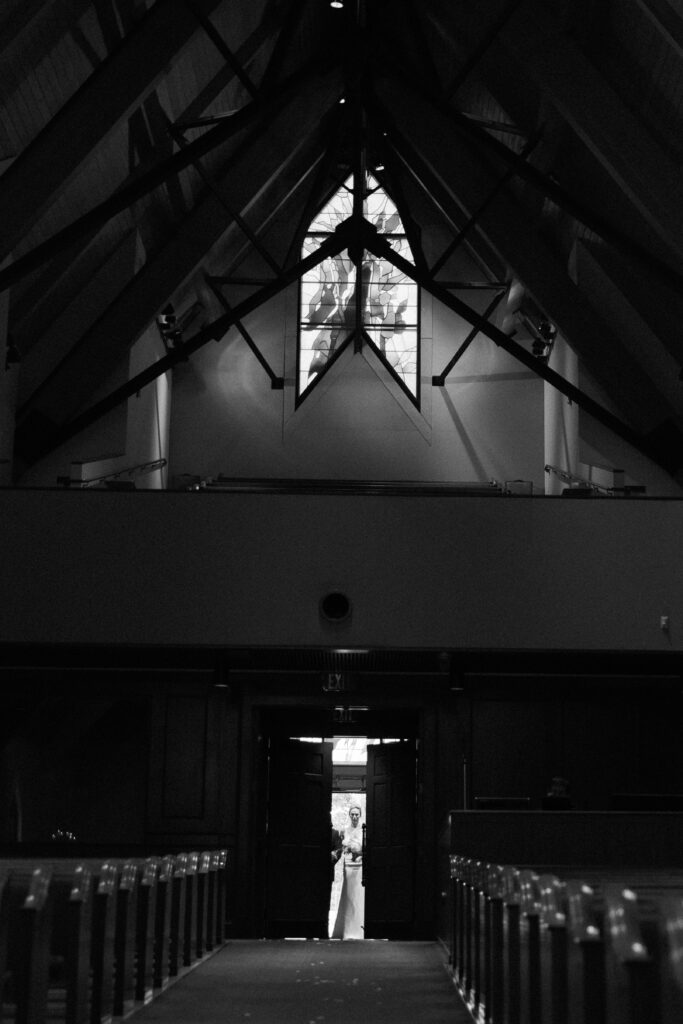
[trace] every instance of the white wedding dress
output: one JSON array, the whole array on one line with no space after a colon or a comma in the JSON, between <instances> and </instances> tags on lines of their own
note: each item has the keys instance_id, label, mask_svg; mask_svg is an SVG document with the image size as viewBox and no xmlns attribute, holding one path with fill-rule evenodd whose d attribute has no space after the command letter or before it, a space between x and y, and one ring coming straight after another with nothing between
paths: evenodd
<instances>
[{"instance_id":1,"label":"white wedding dress","mask_svg":"<svg viewBox=\"0 0 683 1024\"><path fill-rule=\"evenodd\" d=\"M343 881L335 924L331 937L341 939L364 939L364 898L365 892L362 882L362 827L347 829L342 838Z\"/></svg>"}]
</instances>

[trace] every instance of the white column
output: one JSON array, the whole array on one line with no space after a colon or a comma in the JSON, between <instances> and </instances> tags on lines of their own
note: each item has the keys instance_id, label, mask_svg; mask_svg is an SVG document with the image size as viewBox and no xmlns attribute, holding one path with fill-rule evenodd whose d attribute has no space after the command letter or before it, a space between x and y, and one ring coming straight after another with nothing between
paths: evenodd
<instances>
[{"instance_id":1,"label":"white column","mask_svg":"<svg viewBox=\"0 0 683 1024\"><path fill-rule=\"evenodd\" d=\"M171 371L161 375L128 400L126 453L125 464L132 466L168 458L170 426ZM163 356L165 350L155 327L150 327L130 349L129 373L131 378ZM136 478L137 489L165 489L168 485L168 466Z\"/></svg>"},{"instance_id":2,"label":"white column","mask_svg":"<svg viewBox=\"0 0 683 1024\"><path fill-rule=\"evenodd\" d=\"M551 385L545 381L544 386L544 457L546 465L550 465L569 473L576 474L578 467L578 406ZM578 357L559 333L555 339L548 366L573 384L578 386ZM545 495L559 495L565 485L559 477L552 473L545 473Z\"/></svg>"}]
</instances>

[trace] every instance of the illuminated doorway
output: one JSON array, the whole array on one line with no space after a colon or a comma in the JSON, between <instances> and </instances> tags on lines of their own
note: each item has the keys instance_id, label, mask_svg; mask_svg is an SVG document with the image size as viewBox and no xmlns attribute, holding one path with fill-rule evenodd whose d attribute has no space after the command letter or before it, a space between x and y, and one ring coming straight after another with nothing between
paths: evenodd
<instances>
[{"instance_id":1,"label":"illuminated doorway","mask_svg":"<svg viewBox=\"0 0 683 1024\"><path fill-rule=\"evenodd\" d=\"M263 895L263 934L270 938L329 938L334 931L343 884L343 869L332 861L334 830L346 830L352 803L358 805L361 825L367 825L361 860L364 906L360 939L409 939L414 936L415 902L416 798L417 739L407 715L395 713L389 720L397 730L380 738L350 722L342 736L335 729L325 736L320 718L307 720L299 708L287 714L278 708L263 724L267 757L263 764L265 822L262 847ZM386 711L368 717L367 725L385 727L389 716ZM313 726L306 736L291 727L305 723Z\"/></svg>"},{"instance_id":2,"label":"illuminated doorway","mask_svg":"<svg viewBox=\"0 0 683 1024\"><path fill-rule=\"evenodd\" d=\"M366 812L366 775L368 738L363 736L334 736L332 751L333 778L331 808L333 875L331 885L328 933L331 938L346 939L364 939L365 911L365 884L363 858L365 842Z\"/></svg>"}]
</instances>

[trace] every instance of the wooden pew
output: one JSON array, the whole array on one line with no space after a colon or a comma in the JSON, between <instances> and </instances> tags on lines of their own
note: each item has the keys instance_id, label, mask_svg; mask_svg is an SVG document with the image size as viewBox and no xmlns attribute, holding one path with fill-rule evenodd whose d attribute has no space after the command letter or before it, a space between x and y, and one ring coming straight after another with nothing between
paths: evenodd
<instances>
[{"instance_id":1,"label":"wooden pew","mask_svg":"<svg viewBox=\"0 0 683 1024\"><path fill-rule=\"evenodd\" d=\"M114 860L105 862L56 857L37 862L22 857L0 862L0 994L11 1003L11 1015L17 1023L44 1024L45 1018L65 1024L100 1024L129 1014L136 1004L148 1002L157 992L225 940L226 850L173 856Z\"/></svg>"},{"instance_id":2,"label":"wooden pew","mask_svg":"<svg viewBox=\"0 0 683 1024\"><path fill-rule=\"evenodd\" d=\"M134 998L137 1003L148 1003L152 999L154 991L154 957L156 910L159 891L159 865L155 858L147 858L140 869L136 910L135 957L135 987Z\"/></svg>"},{"instance_id":3,"label":"wooden pew","mask_svg":"<svg viewBox=\"0 0 683 1024\"><path fill-rule=\"evenodd\" d=\"M607 1021L611 1024L639 1024L644 1020L650 1024L661 1024L661 1009L657 979L657 964L644 939L639 913L638 898L631 889L608 885L605 891L605 924L609 937L606 977L606 987Z\"/></svg>"},{"instance_id":4,"label":"wooden pew","mask_svg":"<svg viewBox=\"0 0 683 1024\"><path fill-rule=\"evenodd\" d=\"M542 1005L541 1000L541 965L540 928L541 900L538 882L539 876L533 870L525 869L520 872L519 880L520 890L520 994L521 1020L527 1024L541 1024Z\"/></svg>"},{"instance_id":5,"label":"wooden pew","mask_svg":"<svg viewBox=\"0 0 683 1024\"><path fill-rule=\"evenodd\" d=\"M197 869L196 914L196 957L202 959L212 941L210 934L209 923L210 911L209 907L210 891L210 878L213 873L215 879L215 871L211 852L205 851L199 857Z\"/></svg>"},{"instance_id":6,"label":"wooden pew","mask_svg":"<svg viewBox=\"0 0 683 1024\"><path fill-rule=\"evenodd\" d=\"M89 1019L91 949L90 934L90 923L93 879L91 869L78 864L66 877L51 877L51 896L54 903L50 950L50 969L47 1013L51 1021L60 1020L67 1024L86 1024Z\"/></svg>"},{"instance_id":7,"label":"wooden pew","mask_svg":"<svg viewBox=\"0 0 683 1024\"><path fill-rule=\"evenodd\" d=\"M507 1024L520 1024L521 1018L521 905L522 901L520 877L520 871L513 866L503 866L503 941L504 945L503 962L503 1017Z\"/></svg>"},{"instance_id":8,"label":"wooden pew","mask_svg":"<svg viewBox=\"0 0 683 1024\"><path fill-rule=\"evenodd\" d=\"M7 876L3 880L0 916L3 920L1 995L3 1016L12 1019L15 1024L43 1024L46 1012L49 978L50 956L50 934L53 906L50 896L50 873L42 868L36 868L30 876Z\"/></svg>"},{"instance_id":9,"label":"wooden pew","mask_svg":"<svg viewBox=\"0 0 683 1024\"><path fill-rule=\"evenodd\" d=\"M567 884L567 903L569 947L568 984L571 995L569 1002L569 1024L604 1024L606 1013L605 944L594 888L584 882L571 880Z\"/></svg>"},{"instance_id":10,"label":"wooden pew","mask_svg":"<svg viewBox=\"0 0 683 1024\"><path fill-rule=\"evenodd\" d=\"M678 1024L683 1018L683 895L673 896L668 895L662 898L662 916L661 920L662 940L662 958L666 961L667 970L660 975L662 991L662 1024Z\"/></svg>"},{"instance_id":11,"label":"wooden pew","mask_svg":"<svg viewBox=\"0 0 683 1024\"><path fill-rule=\"evenodd\" d=\"M210 952L215 949L218 942L217 934L218 930L218 876L220 860L216 850L203 854L209 858L209 869L207 875L207 892L206 899L207 903L206 916L206 950Z\"/></svg>"},{"instance_id":12,"label":"wooden pew","mask_svg":"<svg viewBox=\"0 0 683 1024\"><path fill-rule=\"evenodd\" d=\"M113 1016L118 1017L126 1015L134 1007L136 991L136 977L137 911L139 868L135 861L126 861L120 868L115 900L114 965Z\"/></svg>"},{"instance_id":13,"label":"wooden pew","mask_svg":"<svg viewBox=\"0 0 683 1024\"><path fill-rule=\"evenodd\" d=\"M188 854L180 854L175 857L172 870L171 883L170 923L169 938L169 976L173 978L177 977L183 964L184 944L183 940L186 923L186 879L188 860Z\"/></svg>"},{"instance_id":14,"label":"wooden pew","mask_svg":"<svg viewBox=\"0 0 683 1024\"><path fill-rule=\"evenodd\" d=\"M171 938L173 911L173 904L175 896L174 876L175 872L175 859L169 855L163 858L155 858L157 869L157 896L155 908L154 927L153 988L159 991L168 985L171 975Z\"/></svg>"},{"instance_id":15,"label":"wooden pew","mask_svg":"<svg viewBox=\"0 0 683 1024\"><path fill-rule=\"evenodd\" d=\"M214 859L216 863L216 922L215 945L219 946L226 940L227 909L228 871L228 850L222 849L214 852Z\"/></svg>"},{"instance_id":16,"label":"wooden pew","mask_svg":"<svg viewBox=\"0 0 683 1024\"><path fill-rule=\"evenodd\" d=\"M502 1020L504 1012L504 985L505 955L504 940L505 934L504 919L505 907L504 902L505 892L504 867L500 865L488 865L486 888L486 913L485 930L486 938L484 1000L486 1020Z\"/></svg>"},{"instance_id":17,"label":"wooden pew","mask_svg":"<svg viewBox=\"0 0 683 1024\"><path fill-rule=\"evenodd\" d=\"M576 877L563 879L558 872L494 865L453 854L450 859L452 901L451 962L453 976L474 1018L487 1024L679 1024L683 1017L683 874L678 870L658 872L624 868L587 871L593 886ZM638 879L638 893L623 883L629 876ZM581 868L572 867L572 874L581 874Z\"/></svg>"},{"instance_id":18,"label":"wooden pew","mask_svg":"<svg viewBox=\"0 0 683 1024\"><path fill-rule=\"evenodd\" d=\"M568 1024L569 979L568 956L568 930L566 896L566 884L554 875L547 873L538 876L538 888L540 896L540 936L541 956L540 961L541 983L541 1015L543 1020L556 1024Z\"/></svg>"},{"instance_id":19,"label":"wooden pew","mask_svg":"<svg viewBox=\"0 0 683 1024\"><path fill-rule=\"evenodd\" d=\"M105 863L100 867L93 896L91 927L91 987L90 1024L103 1024L113 1015L114 997L114 980L116 916L116 909L115 905L118 880L118 871L115 864Z\"/></svg>"},{"instance_id":20,"label":"wooden pew","mask_svg":"<svg viewBox=\"0 0 683 1024\"><path fill-rule=\"evenodd\" d=\"M182 964L186 967L191 966L197 956L198 910L198 881L199 855L196 851L186 855L184 916L182 927Z\"/></svg>"}]
</instances>

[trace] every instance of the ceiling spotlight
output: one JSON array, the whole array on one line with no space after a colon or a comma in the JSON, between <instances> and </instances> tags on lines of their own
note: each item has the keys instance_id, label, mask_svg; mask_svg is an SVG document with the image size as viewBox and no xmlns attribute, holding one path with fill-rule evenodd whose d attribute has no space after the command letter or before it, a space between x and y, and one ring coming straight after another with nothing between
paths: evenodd
<instances>
[{"instance_id":1,"label":"ceiling spotlight","mask_svg":"<svg viewBox=\"0 0 683 1024\"><path fill-rule=\"evenodd\" d=\"M333 8L342 9L344 6L343 0L330 0L330 6Z\"/></svg>"},{"instance_id":2,"label":"ceiling spotlight","mask_svg":"<svg viewBox=\"0 0 683 1024\"><path fill-rule=\"evenodd\" d=\"M379 163L381 164L377 164L375 169L380 172L384 170L385 169L383 164Z\"/></svg>"},{"instance_id":3,"label":"ceiling spotlight","mask_svg":"<svg viewBox=\"0 0 683 1024\"><path fill-rule=\"evenodd\" d=\"M346 101L345 98L342 97L339 101L340 104L345 104Z\"/></svg>"}]
</instances>

